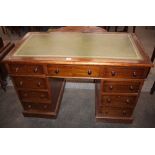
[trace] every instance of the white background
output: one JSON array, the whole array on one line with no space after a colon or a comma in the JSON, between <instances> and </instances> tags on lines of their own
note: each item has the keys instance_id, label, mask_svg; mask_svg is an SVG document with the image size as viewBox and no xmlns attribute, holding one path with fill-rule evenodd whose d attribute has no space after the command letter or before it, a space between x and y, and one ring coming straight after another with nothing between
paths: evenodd
<instances>
[{"instance_id":1,"label":"white background","mask_svg":"<svg viewBox=\"0 0 155 155\"><path fill-rule=\"evenodd\" d=\"M155 25L155 5L153 0L129 0L131 1L123 0L76 0L41 0L43 1L35 0L11 0L2 1L0 1L0 25L3 26L50 26L115 26L151 26ZM0 129L0 155L27 155L31 154L44 155L83 155L100 155L104 154L107 155L111 154L126 155L139 155L144 154L151 155L155 155L155 133L154 129Z\"/></svg>"},{"instance_id":2,"label":"white background","mask_svg":"<svg viewBox=\"0 0 155 155\"><path fill-rule=\"evenodd\" d=\"M0 0L0 24L4 26L5 25L9 25L14 26L12 25L31 26L37 26L35 25L42 26L40 25L47 26L74 26L72 25L79 26L120 26L120 25L127 26L137 26L141 25L146 26L150 26L154 25L155 21L154 0L4 0Z\"/></svg>"}]
</instances>

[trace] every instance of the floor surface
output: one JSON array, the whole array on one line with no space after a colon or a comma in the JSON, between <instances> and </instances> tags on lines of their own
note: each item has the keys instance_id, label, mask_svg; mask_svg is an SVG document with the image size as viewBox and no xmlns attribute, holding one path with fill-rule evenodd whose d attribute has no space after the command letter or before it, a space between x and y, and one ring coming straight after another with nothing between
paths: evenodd
<instances>
[{"instance_id":1,"label":"floor surface","mask_svg":"<svg viewBox=\"0 0 155 155\"><path fill-rule=\"evenodd\" d=\"M120 127L124 128L133 127L138 127L136 128L142 127L146 128L147 127L152 128L150 127L155 127L155 94L151 95L147 93L142 93L137 104L136 108L134 112L134 118L135 118L132 124L107 123L100 122L96 122L95 117L95 93L94 89L88 90L90 89L71 89L69 88L65 89L60 109L57 119L32 118L28 117L24 117L22 114L22 108L17 96L12 86L10 89L8 89L6 93L1 90L0 91L0 127L13 128L49 128L49 127L53 128L57 127L58 128L88 128L86 127L93 128L98 128L102 127L111 128L120 128Z\"/></svg>"}]
</instances>

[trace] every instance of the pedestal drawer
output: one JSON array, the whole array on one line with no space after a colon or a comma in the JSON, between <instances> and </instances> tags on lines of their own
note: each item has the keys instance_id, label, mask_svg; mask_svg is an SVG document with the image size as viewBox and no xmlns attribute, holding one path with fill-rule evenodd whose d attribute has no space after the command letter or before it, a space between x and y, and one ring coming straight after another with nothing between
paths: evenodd
<instances>
[{"instance_id":1,"label":"pedestal drawer","mask_svg":"<svg viewBox=\"0 0 155 155\"><path fill-rule=\"evenodd\" d=\"M142 82L140 81L135 81L137 82L131 81L132 82L122 81L108 81L104 80L106 81L102 81L102 90L103 92L118 93L138 93L140 91L140 87Z\"/></svg>"},{"instance_id":2,"label":"pedestal drawer","mask_svg":"<svg viewBox=\"0 0 155 155\"><path fill-rule=\"evenodd\" d=\"M134 109L126 108L116 108L102 107L103 108L99 108L99 114L100 114L105 117L131 117L133 110Z\"/></svg>"},{"instance_id":3,"label":"pedestal drawer","mask_svg":"<svg viewBox=\"0 0 155 155\"><path fill-rule=\"evenodd\" d=\"M21 88L26 89L26 88L31 89L47 89L47 82L45 78L41 78L35 77L37 78L33 77L32 78L30 77L12 77L13 80L15 85L17 88Z\"/></svg>"},{"instance_id":4,"label":"pedestal drawer","mask_svg":"<svg viewBox=\"0 0 155 155\"><path fill-rule=\"evenodd\" d=\"M22 64L14 63L10 63L9 66L9 71L11 74L18 75L29 75L27 74L32 75L40 75L44 74L43 66L42 65L34 64Z\"/></svg>"},{"instance_id":5,"label":"pedestal drawer","mask_svg":"<svg viewBox=\"0 0 155 155\"><path fill-rule=\"evenodd\" d=\"M26 90L22 91L24 90L19 90L18 93L20 97L23 102L28 102L43 103L48 103L52 102L50 101L50 97L48 93L49 92L41 91L24 91Z\"/></svg>"},{"instance_id":6,"label":"pedestal drawer","mask_svg":"<svg viewBox=\"0 0 155 155\"><path fill-rule=\"evenodd\" d=\"M24 110L29 111L37 111L44 112L48 112L52 111L52 104L45 104L41 103L43 104L39 103L27 103L23 102L22 104L24 108Z\"/></svg>"},{"instance_id":7,"label":"pedestal drawer","mask_svg":"<svg viewBox=\"0 0 155 155\"><path fill-rule=\"evenodd\" d=\"M99 77L99 67L93 66L84 66L78 65L80 66L74 66L73 70L72 71L73 75L72 73L73 77L75 76L76 77Z\"/></svg>"},{"instance_id":8,"label":"pedestal drawer","mask_svg":"<svg viewBox=\"0 0 155 155\"><path fill-rule=\"evenodd\" d=\"M136 104L137 96L130 96L120 95L122 96L114 95L103 95L102 97L101 95L101 100L100 104L101 106L114 107L129 108L134 108Z\"/></svg>"}]
</instances>

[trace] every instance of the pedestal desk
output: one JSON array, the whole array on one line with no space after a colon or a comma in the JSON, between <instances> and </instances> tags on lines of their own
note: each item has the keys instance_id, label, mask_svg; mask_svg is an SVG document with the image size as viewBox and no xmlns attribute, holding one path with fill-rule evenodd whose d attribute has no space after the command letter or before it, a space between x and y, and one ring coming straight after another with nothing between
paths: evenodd
<instances>
[{"instance_id":1,"label":"pedestal desk","mask_svg":"<svg viewBox=\"0 0 155 155\"><path fill-rule=\"evenodd\" d=\"M57 117L65 85L65 80L69 78L84 79L94 79L95 83L95 95L96 99L95 104L95 115L97 120L112 122L122 122L129 123L133 120L132 115L142 88L143 83L148 74L152 64L147 55L145 54L142 46L135 34L123 33L111 33L107 32L103 33L88 33L66 32L51 32L45 33L34 32L32 33L27 33L11 52L6 56L4 61L11 77L15 88L24 110L23 112L24 116L36 117L53 118Z\"/></svg>"}]
</instances>

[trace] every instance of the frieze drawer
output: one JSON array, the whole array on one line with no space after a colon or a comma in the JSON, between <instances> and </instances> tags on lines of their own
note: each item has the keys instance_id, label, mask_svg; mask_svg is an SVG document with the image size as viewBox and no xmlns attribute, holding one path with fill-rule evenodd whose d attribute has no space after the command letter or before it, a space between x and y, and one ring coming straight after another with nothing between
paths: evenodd
<instances>
[{"instance_id":1,"label":"frieze drawer","mask_svg":"<svg viewBox=\"0 0 155 155\"><path fill-rule=\"evenodd\" d=\"M9 65L8 63L9 69L9 73L15 75L29 75L27 74L34 75L43 75L44 73L43 66L38 64L22 64L14 63L10 63Z\"/></svg>"}]
</instances>

